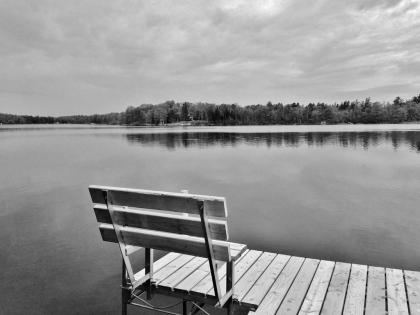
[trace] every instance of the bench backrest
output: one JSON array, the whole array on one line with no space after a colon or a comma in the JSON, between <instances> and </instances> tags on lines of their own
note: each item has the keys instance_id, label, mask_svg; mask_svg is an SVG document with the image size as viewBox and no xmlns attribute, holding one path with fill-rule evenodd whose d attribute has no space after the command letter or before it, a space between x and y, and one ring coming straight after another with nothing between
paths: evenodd
<instances>
[{"instance_id":1,"label":"bench backrest","mask_svg":"<svg viewBox=\"0 0 420 315\"><path fill-rule=\"evenodd\" d=\"M228 241L227 212L225 198L181 193L173 193L154 191L102 186L90 186L89 188L97 220L100 224L99 229L104 241L115 242L119 243L124 258L128 260L129 248L133 246L156 249L209 258L212 264L213 260L230 261L231 255ZM134 273L128 265L127 270L132 282L134 281ZM130 263L126 260L126 265Z\"/></svg>"}]
</instances>

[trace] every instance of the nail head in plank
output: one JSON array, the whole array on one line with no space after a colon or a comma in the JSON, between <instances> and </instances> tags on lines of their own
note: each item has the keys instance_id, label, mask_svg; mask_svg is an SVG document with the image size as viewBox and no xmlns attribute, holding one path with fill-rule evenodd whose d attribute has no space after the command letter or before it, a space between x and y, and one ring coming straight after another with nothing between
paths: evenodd
<instances>
[{"instance_id":1,"label":"nail head in plank","mask_svg":"<svg viewBox=\"0 0 420 315\"><path fill-rule=\"evenodd\" d=\"M367 265L352 264L351 269L350 277L347 291L343 315L364 315L365 297L367 276Z\"/></svg>"},{"instance_id":2,"label":"nail head in plank","mask_svg":"<svg viewBox=\"0 0 420 315\"><path fill-rule=\"evenodd\" d=\"M288 314L297 314L299 310L308 289L311 283L320 261L315 259L305 259L305 260L295 279L283 301L276 313L277 314L285 315Z\"/></svg>"},{"instance_id":3,"label":"nail head in plank","mask_svg":"<svg viewBox=\"0 0 420 315\"><path fill-rule=\"evenodd\" d=\"M386 303L385 280L385 269L380 267L376 267L368 266L368 273L367 290L365 315L375 315L386 314Z\"/></svg>"},{"instance_id":4,"label":"nail head in plank","mask_svg":"<svg viewBox=\"0 0 420 315\"><path fill-rule=\"evenodd\" d=\"M332 277L330 282L321 313L324 315L341 314L343 309L346 294L351 266L352 265L348 263L336 262Z\"/></svg>"},{"instance_id":5,"label":"nail head in plank","mask_svg":"<svg viewBox=\"0 0 420 315\"><path fill-rule=\"evenodd\" d=\"M402 270L396 269L386 268L386 279L388 315L408 315L407 297L405 288L404 277Z\"/></svg>"},{"instance_id":6,"label":"nail head in plank","mask_svg":"<svg viewBox=\"0 0 420 315\"><path fill-rule=\"evenodd\" d=\"M300 315L309 314L319 314L321 310L325 297L330 281L334 268L335 263L331 261L321 261L316 272L299 312Z\"/></svg>"}]
</instances>

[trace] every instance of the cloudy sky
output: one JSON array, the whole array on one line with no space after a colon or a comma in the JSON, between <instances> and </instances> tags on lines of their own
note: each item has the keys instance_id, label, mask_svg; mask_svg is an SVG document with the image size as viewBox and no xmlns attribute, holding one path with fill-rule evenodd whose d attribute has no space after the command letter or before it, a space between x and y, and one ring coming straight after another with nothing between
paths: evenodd
<instances>
[{"instance_id":1,"label":"cloudy sky","mask_svg":"<svg viewBox=\"0 0 420 315\"><path fill-rule=\"evenodd\" d=\"M199 101L237 103L243 105L254 103L279 102L339 101L370 96L376 100L391 101L397 95L407 98L420 93L420 0L322 0L318 1L298 0L227 0L223 1L193 0L148 1L112 0L68 1L46 0L27 1L13 0L0 0L0 112L59 115L64 114L122 111L126 106L161 102L171 99L178 101Z\"/></svg>"}]
</instances>

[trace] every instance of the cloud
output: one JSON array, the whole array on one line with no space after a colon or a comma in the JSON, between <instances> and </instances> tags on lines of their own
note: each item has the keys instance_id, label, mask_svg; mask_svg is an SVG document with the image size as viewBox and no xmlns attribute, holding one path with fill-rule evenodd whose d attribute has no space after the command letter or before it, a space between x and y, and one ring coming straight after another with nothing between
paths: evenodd
<instances>
[{"instance_id":1,"label":"cloud","mask_svg":"<svg viewBox=\"0 0 420 315\"><path fill-rule=\"evenodd\" d=\"M128 105L160 102L168 99L197 101L234 102L242 104L263 103L269 101L334 101L371 96L380 100L390 100L397 95L409 97L420 92L420 6L418 0L356 0L351 2L324 0L309 3L305 0L209 1L200 0L180 1L159 0L151 1L74 1L60 2L49 0L28 1L16 0L2 0L0 6L0 112L47 114L93 113L123 110Z\"/></svg>"}]
</instances>

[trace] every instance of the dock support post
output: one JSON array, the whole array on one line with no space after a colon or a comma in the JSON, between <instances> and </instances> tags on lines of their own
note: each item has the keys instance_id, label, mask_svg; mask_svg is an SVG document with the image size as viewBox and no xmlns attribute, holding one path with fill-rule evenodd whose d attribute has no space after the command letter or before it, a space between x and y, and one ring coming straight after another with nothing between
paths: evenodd
<instances>
[{"instance_id":1,"label":"dock support post","mask_svg":"<svg viewBox=\"0 0 420 315\"><path fill-rule=\"evenodd\" d=\"M188 302L187 300L183 300L183 315L188 315Z\"/></svg>"},{"instance_id":2,"label":"dock support post","mask_svg":"<svg viewBox=\"0 0 420 315\"><path fill-rule=\"evenodd\" d=\"M127 294L126 289L127 291L126 285L127 287L126 269L124 259L122 261L122 297L121 295L122 303L122 315L127 315Z\"/></svg>"},{"instance_id":3,"label":"dock support post","mask_svg":"<svg viewBox=\"0 0 420 315\"><path fill-rule=\"evenodd\" d=\"M228 305L227 311L228 315L232 315L233 313L233 306L234 299L235 297L233 292L235 279L234 278L234 268L235 266L233 261L229 261L231 262L227 262L226 268L226 292L228 292L232 289L232 294L228 302L227 301Z\"/></svg>"},{"instance_id":4,"label":"dock support post","mask_svg":"<svg viewBox=\"0 0 420 315\"><path fill-rule=\"evenodd\" d=\"M145 273L146 275L149 274L151 279L147 280L147 298L149 301L152 297L153 268L153 263L154 265L153 259L154 261L153 254L153 249L149 248L145 248Z\"/></svg>"}]
</instances>

